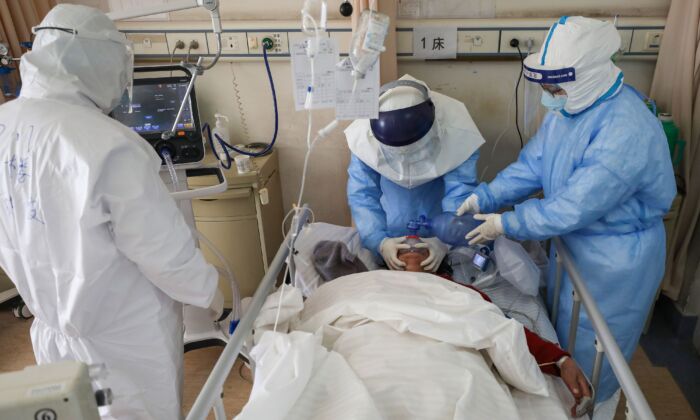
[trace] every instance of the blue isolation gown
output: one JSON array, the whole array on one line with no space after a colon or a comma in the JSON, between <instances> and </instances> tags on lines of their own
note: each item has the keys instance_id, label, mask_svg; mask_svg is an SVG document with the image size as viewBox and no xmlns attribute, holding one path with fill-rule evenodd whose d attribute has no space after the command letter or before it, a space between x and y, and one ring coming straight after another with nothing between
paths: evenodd
<instances>
[{"instance_id":1,"label":"blue isolation gown","mask_svg":"<svg viewBox=\"0 0 700 420\"><path fill-rule=\"evenodd\" d=\"M560 236L569 248L579 270L626 358L630 359L637 345L645 320L663 276L665 259L665 233L662 218L669 209L676 192L673 170L664 133L658 121L631 87L624 86L617 94L572 117L566 117L554 112L548 113L538 131L521 152L517 161L506 168L491 183L479 185L475 192L482 213L490 213L514 204L543 188L545 199L530 199L515 205L514 210L503 214L502 222L506 235L519 240L532 239L539 240ZM582 308L574 356L587 375L591 374L595 354L594 335L588 316ZM566 274L562 282L559 313L556 329L563 346L567 347L572 305L572 286ZM619 386L606 359L597 396L598 402L608 399ZM555 276L552 258L548 284L548 303L552 304Z\"/></svg>"},{"instance_id":2,"label":"blue isolation gown","mask_svg":"<svg viewBox=\"0 0 700 420\"><path fill-rule=\"evenodd\" d=\"M455 212L461 204L472 192L477 184L476 166L479 154L478 150L459 166L438 178L411 189L398 185L365 164L356 155L352 154L348 172L349 177L347 186L348 202L364 247L372 251L379 258L379 245L385 237L400 237L408 234L406 226L409 221L423 215L432 218L443 212Z\"/></svg>"}]
</instances>

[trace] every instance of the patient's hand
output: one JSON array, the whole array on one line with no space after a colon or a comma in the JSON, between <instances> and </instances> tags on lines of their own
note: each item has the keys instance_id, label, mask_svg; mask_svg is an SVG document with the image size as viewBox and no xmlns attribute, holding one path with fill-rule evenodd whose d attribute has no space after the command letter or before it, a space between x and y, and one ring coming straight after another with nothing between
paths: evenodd
<instances>
[{"instance_id":1,"label":"patient's hand","mask_svg":"<svg viewBox=\"0 0 700 420\"><path fill-rule=\"evenodd\" d=\"M564 382L576 400L576 404L571 408L571 415L575 417L576 415L576 407L581 401L582 397L591 397L591 391L589 387L588 382L580 368L571 357L567 357L560 367L561 377Z\"/></svg>"}]
</instances>

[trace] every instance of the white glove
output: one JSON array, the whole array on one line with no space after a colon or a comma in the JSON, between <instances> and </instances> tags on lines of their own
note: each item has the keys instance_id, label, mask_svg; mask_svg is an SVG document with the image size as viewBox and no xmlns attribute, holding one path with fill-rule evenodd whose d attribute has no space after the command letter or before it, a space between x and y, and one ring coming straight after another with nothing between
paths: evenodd
<instances>
[{"instance_id":1,"label":"white glove","mask_svg":"<svg viewBox=\"0 0 700 420\"><path fill-rule=\"evenodd\" d=\"M216 321L220 320L223 313L224 305L224 297L221 291L217 288L216 292L212 301L208 308L211 319Z\"/></svg>"},{"instance_id":2,"label":"white glove","mask_svg":"<svg viewBox=\"0 0 700 420\"><path fill-rule=\"evenodd\" d=\"M474 194L470 194L458 209L456 213L457 216L460 216L466 213L471 213L475 214L480 212L478 201L478 196Z\"/></svg>"},{"instance_id":3,"label":"white glove","mask_svg":"<svg viewBox=\"0 0 700 420\"><path fill-rule=\"evenodd\" d=\"M429 251L429 256L420 265L427 271L432 273L436 272L442 261L447 254L448 250L448 246L434 236L430 238L420 238L424 242L415 245L415 248L427 248Z\"/></svg>"},{"instance_id":4,"label":"white glove","mask_svg":"<svg viewBox=\"0 0 700 420\"><path fill-rule=\"evenodd\" d=\"M504 230L502 224L502 218L501 214L478 214L474 215L474 220L481 220L485 222L483 223L468 233L465 237L465 239L470 240L469 245L479 244L494 240L499 236L504 234Z\"/></svg>"},{"instance_id":5,"label":"white glove","mask_svg":"<svg viewBox=\"0 0 700 420\"><path fill-rule=\"evenodd\" d=\"M382 256L388 267L392 270L402 270L406 265L405 263L398 259L398 251L401 249L410 249L410 245L402 243L407 238L405 237L400 237L392 238L388 237L382 240L379 249Z\"/></svg>"}]
</instances>

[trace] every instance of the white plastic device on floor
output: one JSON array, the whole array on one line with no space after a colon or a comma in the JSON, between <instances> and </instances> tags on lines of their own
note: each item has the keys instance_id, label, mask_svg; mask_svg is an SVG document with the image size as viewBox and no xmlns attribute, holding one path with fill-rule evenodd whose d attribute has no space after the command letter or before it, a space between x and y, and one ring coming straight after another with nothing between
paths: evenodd
<instances>
[{"instance_id":1,"label":"white plastic device on floor","mask_svg":"<svg viewBox=\"0 0 700 420\"><path fill-rule=\"evenodd\" d=\"M100 420L98 406L111 404L111 391L107 389L100 389L93 391L93 381L104 368L100 367L94 369L83 363L72 361L66 361L38 366L30 366L21 371L0 374L0 419L26 419L49 420L71 419L82 420Z\"/></svg>"}]
</instances>

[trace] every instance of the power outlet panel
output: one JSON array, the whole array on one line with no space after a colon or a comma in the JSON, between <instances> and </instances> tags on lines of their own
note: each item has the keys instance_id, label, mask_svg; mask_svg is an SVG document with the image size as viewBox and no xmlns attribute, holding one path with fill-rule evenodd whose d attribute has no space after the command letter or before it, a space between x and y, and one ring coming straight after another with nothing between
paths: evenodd
<instances>
[{"instance_id":1,"label":"power outlet panel","mask_svg":"<svg viewBox=\"0 0 700 420\"><path fill-rule=\"evenodd\" d=\"M658 53L661 43L663 35L663 29L635 29L633 34L630 51L632 53L653 54Z\"/></svg>"},{"instance_id":2,"label":"power outlet panel","mask_svg":"<svg viewBox=\"0 0 700 420\"><path fill-rule=\"evenodd\" d=\"M169 54L166 36L164 33L127 33L127 39L131 41L134 49L134 54L141 55Z\"/></svg>"},{"instance_id":3,"label":"power outlet panel","mask_svg":"<svg viewBox=\"0 0 700 420\"><path fill-rule=\"evenodd\" d=\"M458 37L457 50L458 54L493 54L498 53L499 43L499 32L497 29L492 31L458 31Z\"/></svg>"},{"instance_id":4,"label":"power outlet panel","mask_svg":"<svg viewBox=\"0 0 700 420\"><path fill-rule=\"evenodd\" d=\"M539 51L543 45L548 32L547 30L501 30L501 37L499 53L513 53L517 54L517 49L510 46L510 41L517 38L520 42L519 47L521 52L525 55L529 52L532 53ZM527 43L528 39L533 41L533 46L528 50Z\"/></svg>"},{"instance_id":5,"label":"power outlet panel","mask_svg":"<svg viewBox=\"0 0 700 420\"><path fill-rule=\"evenodd\" d=\"M244 55L248 54L247 37L245 32L225 32L221 34L222 44L222 54L227 54ZM212 33L207 33L208 43L210 54L215 54L217 50L216 35Z\"/></svg>"}]
</instances>

